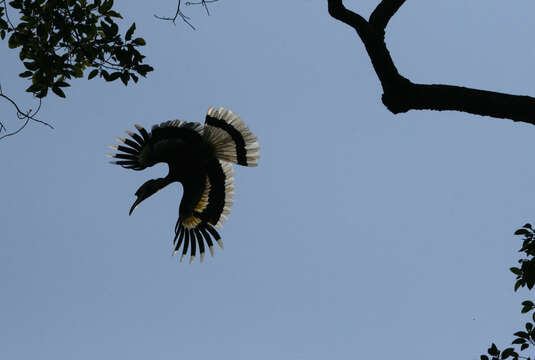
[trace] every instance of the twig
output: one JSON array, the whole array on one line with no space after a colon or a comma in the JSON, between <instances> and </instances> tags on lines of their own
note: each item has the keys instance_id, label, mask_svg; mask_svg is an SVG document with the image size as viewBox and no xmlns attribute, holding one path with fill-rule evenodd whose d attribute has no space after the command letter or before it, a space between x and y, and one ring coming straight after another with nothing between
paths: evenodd
<instances>
[{"instance_id":1,"label":"twig","mask_svg":"<svg viewBox=\"0 0 535 360\"><path fill-rule=\"evenodd\" d=\"M5 15L7 21L11 27L11 29L14 29L15 27L11 21L9 17L8 12L6 0L3 0L1 1L4 7Z\"/></svg>"},{"instance_id":2,"label":"twig","mask_svg":"<svg viewBox=\"0 0 535 360\"><path fill-rule=\"evenodd\" d=\"M194 26L188 21L191 19L181 12L180 8L181 4L181 0L178 0L178 3L176 12L174 16L175 17L162 17L155 14L154 13L154 17L161 20L172 21L175 26L176 24L176 20L178 16L180 16L184 22L190 26L193 30L196 30Z\"/></svg>"},{"instance_id":3,"label":"twig","mask_svg":"<svg viewBox=\"0 0 535 360\"><path fill-rule=\"evenodd\" d=\"M50 129L54 129L53 126L46 122L38 119L35 117L40 110L41 109L42 101L40 98L38 108L34 111L31 109L25 112L17 105L15 101L3 93L1 85L0 86L0 97L3 98L9 102L14 106L16 110L16 114L17 118L21 120L25 119L25 122L16 130L9 133L7 129L4 124L0 120L0 134L3 130L6 133L2 136L0 136L0 140L1 140L7 137L15 135L25 128L30 121L33 121L49 127Z\"/></svg>"},{"instance_id":4,"label":"twig","mask_svg":"<svg viewBox=\"0 0 535 360\"><path fill-rule=\"evenodd\" d=\"M214 3L220 0L203 0L199 2L189 2L189 1L185 3L187 6L194 5L202 5L205 9L207 13L208 16L210 16L210 13L207 4L210 3Z\"/></svg>"},{"instance_id":5,"label":"twig","mask_svg":"<svg viewBox=\"0 0 535 360\"><path fill-rule=\"evenodd\" d=\"M176 26L176 19L180 16L182 20L194 30L197 29L190 23L191 18L185 15L180 9L181 5L181 0L178 0L177 8L174 17L165 17L154 14L154 17L161 20L170 21ZM202 5L206 10L208 17L210 14L207 3L214 3L220 0L202 0L198 2L185 2L185 6L196 5Z\"/></svg>"}]
</instances>

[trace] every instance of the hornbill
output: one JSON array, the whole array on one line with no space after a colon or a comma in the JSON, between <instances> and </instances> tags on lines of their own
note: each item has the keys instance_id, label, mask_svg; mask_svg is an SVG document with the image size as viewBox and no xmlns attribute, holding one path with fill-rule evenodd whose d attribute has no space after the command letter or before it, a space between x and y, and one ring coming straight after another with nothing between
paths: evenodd
<instances>
[{"instance_id":1,"label":"hornbill","mask_svg":"<svg viewBox=\"0 0 535 360\"><path fill-rule=\"evenodd\" d=\"M175 226L173 244L175 254L182 247L181 262L190 248L190 264L195 260L197 244L200 252L200 262L204 259L206 243L213 257L213 239L223 248L221 237L214 227L220 227L230 213L234 195L233 163L245 166L257 166L260 148L257 138L248 128L242 119L229 110L221 108L217 109L210 107L206 115L205 124L177 120L169 121L153 126L150 133L140 125L134 125L140 134L126 131L130 138L116 138L122 145L109 145L118 153L108 155L119 160L111 162L127 169L142 170L161 162L169 164L169 172L166 177L148 180L135 193L137 198L131 207L129 214L144 200L171 183L180 182L183 188L183 195L179 208L179 215Z\"/></svg>"}]
</instances>

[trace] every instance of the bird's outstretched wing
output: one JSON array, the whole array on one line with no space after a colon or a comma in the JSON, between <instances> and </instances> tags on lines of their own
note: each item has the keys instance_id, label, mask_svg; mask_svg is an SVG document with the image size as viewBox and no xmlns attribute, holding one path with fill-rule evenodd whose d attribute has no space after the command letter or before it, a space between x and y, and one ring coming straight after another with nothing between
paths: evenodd
<instances>
[{"instance_id":1,"label":"bird's outstretched wing","mask_svg":"<svg viewBox=\"0 0 535 360\"><path fill-rule=\"evenodd\" d=\"M113 158L119 159L111 163L135 170L142 170L155 164L161 162L168 162L172 161L178 149L198 149L198 146L204 142L202 136L204 126L199 123L180 121L182 120L174 120L162 123L158 125L154 125L150 133L146 129L139 125L134 125L140 134L129 131L125 131L131 138L116 138L123 145L110 145L110 147L119 153L109 155Z\"/></svg>"},{"instance_id":2,"label":"bird's outstretched wing","mask_svg":"<svg viewBox=\"0 0 535 360\"><path fill-rule=\"evenodd\" d=\"M211 239L213 237L222 248L223 244L220 236L213 226L220 227L230 212L233 201L234 185L233 169L230 163L213 158L207 165L204 173L200 173L195 176L191 174L189 181L183 182L184 191L179 210L179 218L175 227L174 250L175 254L183 245L181 260L185 257L189 248L191 255L190 262L194 261L198 244L201 263L205 254L204 241L208 245L209 251L213 256L213 243Z\"/></svg>"},{"instance_id":3,"label":"bird's outstretched wing","mask_svg":"<svg viewBox=\"0 0 535 360\"><path fill-rule=\"evenodd\" d=\"M203 137L210 143L214 145L216 155L219 159L245 166L257 166L260 148L257 137L252 133L242 119L231 111L223 108L216 109L210 106L206 116Z\"/></svg>"}]
</instances>

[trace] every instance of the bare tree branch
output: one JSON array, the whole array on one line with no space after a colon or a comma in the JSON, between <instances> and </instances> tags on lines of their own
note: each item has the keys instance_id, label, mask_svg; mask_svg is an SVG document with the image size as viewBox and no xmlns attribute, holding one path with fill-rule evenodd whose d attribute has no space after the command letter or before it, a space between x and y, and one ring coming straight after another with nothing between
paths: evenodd
<instances>
[{"instance_id":1,"label":"bare tree branch","mask_svg":"<svg viewBox=\"0 0 535 360\"><path fill-rule=\"evenodd\" d=\"M384 33L386 27L388 23L394 14L398 11L400 7L404 4L405 0L383 0L376 8L372 13L370 17L369 22L372 26L378 30L382 31Z\"/></svg>"},{"instance_id":2,"label":"bare tree branch","mask_svg":"<svg viewBox=\"0 0 535 360\"><path fill-rule=\"evenodd\" d=\"M370 23L361 16L345 8L341 0L328 0L330 15L336 19L341 21L354 28L363 42L376 72L382 85L383 89L389 88L398 81L402 81L404 79L398 72L388 51L382 35L377 33Z\"/></svg>"},{"instance_id":3,"label":"bare tree branch","mask_svg":"<svg viewBox=\"0 0 535 360\"><path fill-rule=\"evenodd\" d=\"M207 4L209 3L213 3L218 1L220 0L202 0L198 2L188 2L184 3L188 6L191 5L202 5L205 9L207 13L208 16L210 16L210 13Z\"/></svg>"},{"instance_id":4,"label":"bare tree branch","mask_svg":"<svg viewBox=\"0 0 535 360\"><path fill-rule=\"evenodd\" d=\"M390 19L403 4L405 0L383 0L373 12L369 22L358 14L346 9L341 0L328 0L328 9L331 16L355 29L364 45L383 88L382 102L392 113L396 114L413 110L454 110L479 115L508 119L515 121L535 124L535 98L527 96L521 96L449 85L433 84L416 84L399 74L395 66L384 41L384 28Z\"/></svg>"},{"instance_id":5,"label":"bare tree branch","mask_svg":"<svg viewBox=\"0 0 535 360\"><path fill-rule=\"evenodd\" d=\"M176 14L172 17L165 17L154 15L154 17L161 20L170 21L176 26L176 19L180 16L182 20L194 30L197 30L190 22L191 18L185 15L181 10L181 0L178 0ZM185 6L196 5L202 5L205 9L209 17L210 14L207 3L214 3L220 0L202 0L197 2L185 2Z\"/></svg>"},{"instance_id":6,"label":"bare tree branch","mask_svg":"<svg viewBox=\"0 0 535 360\"><path fill-rule=\"evenodd\" d=\"M52 129L54 128L48 123L44 121L40 120L35 117L41 108L42 102L40 98L38 107L35 111L30 109L25 112L18 106L16 102L9 97L3 93L1 85L0 86L0 98L4 99L13 105L16 111L16 115L19 120L24 120L24 123L15 130L10 132L7 129L3 121L0 120L0 140L10 136L16 135L25 128L30 121L36 122L46 126ZM1 135L3 131L5 134Z\"/></svg>"}]
</instances>

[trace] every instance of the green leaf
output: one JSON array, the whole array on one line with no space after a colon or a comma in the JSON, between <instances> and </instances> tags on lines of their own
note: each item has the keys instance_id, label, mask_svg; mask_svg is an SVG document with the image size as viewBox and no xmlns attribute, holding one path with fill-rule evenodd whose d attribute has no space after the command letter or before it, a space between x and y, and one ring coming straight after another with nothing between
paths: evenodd
<instances>
[{"instance_id":1,"label":"green leaf","mask_svg":"<svg viewBox=\"0 0 535 360\"><path fill-rule=\"evenodd\" d=\"M488 354L492 356L497 356L501 353L493 342L491 346L488 350Z\"/></svg>"},{"instance_id":2,"label":"green leaf","mask_svg":"<svg viewBox=\"0 0 535 360\"><path fill-rule=\"evenodd\" d=\"M125 38L126 41L130 41L133 34L136 28L136 27L135 23L133 23L126 33Z\"/></svg>"},{"instance_id":3,"label":"green leaf","mask_svg":"<svg viewBox=\"0 0 535 360\"><path fill-rule=\"evenodd\" d=\"M22 0L14 0L9 3L10 6L16 9L21 9L23 5Z\"/></svg>"},{"instance_id":4,"label":"green leaf","mask_svg":"<svg viewBox=\"0 0 535 360\"><path fill-rule=\"evenodd\" d=\"M529 231L525 229L519 229L515 231L514 235L522 235L529 234Z\"/></svg>"},{"instance_id":5,"label":"green leaf","mask_svg":"<svg viewBox=\"0 0 535 360\"><path fill-rule=\"evenodd\" d=\"M526 339L520 338L515 339L512 343L513 344L522 344L526 342Z\"/></svg>"},{"instance_id":6,"label":"green leaf","mask_svg":"<svg viewBox=\"0 0 535 360\"><path fill-rule=\"evenodd\" d=\"M146 45L146 43L144 39L140 37L137 38L132 41L135 45L142 46Z\"/></svg>"},{"instance_id":7,"label":"green leaf","mask_svg":"<svg viewBox=\"0 0 535 360\"><path fill-rule=\"evenodd\" d=\"M107 81L113 81L117 79L121 76L121 72L117 72L119 71L115 72L111 74L106 78L105 76L105 79Z\"/></svg>"},{"instance_id":8,"label":"green leaf","mask_svg":"<svg viewBox=\"0 0 535 360\"><path fill-rule=\"evenodd\" d=\"M16 48L21 45L18 39L17 33L13 33L8 40L8 46L11 50L12 49Z\"/></svg>"},{"instance_id":9,"label":"green leaf","mask_svg":"<svg viewBox=\"0 0 535 360\"><path fill-rule=\"evenodd\" d=\"M55 86L60 87L68 87L71 85L63 81L57 81L55 84Z\"/></svg>"},{"instance_id":10,"label":"green leaf","mask_svg":"<svg viewBox=\"0 0 535 360\"><path fill-rule=\"evenodd\" d=\"M143 76L144 76L148 73L147 72L155 70L150 66L145 64L138 66L136 69L139 74Z\"/></svg>"},{"instance_id":11,"label":"green leaf","mask_svg":"<svg viewBox=\"0 0 535 360\"><path fill-rule=\"evenodd\" d=\"M101 14L105 14L112 8L113 4L113 0L105 0L103 4L99 7L99 11Z\"/></svg>"},{"instance_id":12,"label":"green leaf","mask_svg":"<svg viewBox=\"0 0 535 360\"><path fill-rule=\"evenodd\" d=\"M480 360L489 360L489 357L485 355L481 355Z\"/></svg>"},{"instance_id":13,"label":"green leaf","mask_svg":"<svg viewBox=\"0 0 535 360\"><path fill-rule=\"evenodd\" d=\"M39 84L32 84L32 85L28 87L25 91L28 92L35 93L40 90L40 86L37 85Z\"/></svg>"},{"instance_id":14,"label":"green leaf","mask_svg":"<svg viewBox=\"0 0 535 360\"><path fill-rule=\"evenodd\" d=\"M117 24L113 23L111 26L112 34L113 34L112 36L118 35L117 34L119 29Z\"/></svg>"},{"instance_id":15,"label":"green leaf","mask_svg":"<svg viewBox=\"0 0 535 360\"><path fill-rule=\"evenodd\" d=\"M523 307L521 311L522 313L526 313L533 309L535 306L533 302L529 301L526 301L522 302Z\"/></svg>"},{"instance_id":16,"label":"green leaf","mask_svg":"<svg viewBox=\"0 0 535 360\"><path fill-rule=\"evenodd\" d=\"M128 72L123 72L121 75L121 80L124 84L126 87L130 78L130 76Z\"/></svg>"},{"instance_id":17,"label":"green leaf","mask_svg":"<svg viewBox=\"0 0 535 360\"><path fill-rule=\"evenodd\" d=\"M526 332L520 331L515 333L514 334L514 335L521 338L528 339L529 337L529 336Z\"/></svg>"},{"instance_id":18,"label":"green leaf","mask_svg":"<svg viewBox=\"0 0 535 360\"><path fill-rule=\"evenodd\" d=\"M121 19L123 18L121 14L115 11L111 10L106 13L107 16L117 18L121 18Z\"/></svg>"},{"instance_id":19,"label":"green leaf","mask_svg":"<svg viewBox=\"0 0 535 360\"><path fill-rule=\"evenodd\" d=\"M26 71L21 73L20 72L19 77L23 77L23 78L32 76L33 74L33 72L31 71Z\"/></svg>"},{"instance_id":20,"label":"green leaf","mask_svg":"<svg viewBox=\"0 0 535 360\"><path fill-rule=\"evenodd\" d=\"M72 75L76 77L76 78L80 78L83 77L83 72L81 68L82 67L77 66L73 69L72 74Z\"/></svg>"},{"instance_id":21,"label":"green leaf","mask_svg":"<svg viewBox=\"0 0 535 360\"><path fill-rule=\"evenodd\" d=\"M66 97L65 94L61 88L56 86L53 86L52 89L53 92L60 97L64 98Z\"/></svg>"},{"instance_id":22,"label":"green leaf","mask_svg":"<svg viewBox=\"0 0 535 360\"><path fill-rule=\"evenodd\" d=\"M503 351L501 355L502 360L503 359L507 359L509 357L513 356L515 353L514 348L508 348L504 350Z\"/></svg>"},{"instance_id":23,"label":"green leaf","mask_svg":"<svg viewBox=\"0 0 535 360\"><path fill-rule=\"evenodd\" d=\"M514 267L512 267L511 266L510 271L516 275L520 276L521 274L522 276L522 270L518 268Z\"/></svg>"},{"instance_id":24,"label":"green leaf","mask_svg":"<svg viewBox=\"0 0 535 360\"><path fill-rule=\"evenodd\" d=\"M103 77L106 81L109 76L109 73L105 70L101 70L100 74L102 78Z\"/></svg>"},{"instance_id":25,"label":"green leaf","mask_svg":"<svg viewBox=\"0 0 535 360\"><path fill-rule=\"evenodd\" d=\"M95 77L98 73L98 69L95 69L91 71L88 77L89 80Z\"/></svg>"},{"instance_id":26,"label":"green leaf","mask_svg":"<svg viewBox=\"0 0 535 360\"><path fill-rule=\"evenodd\" d=\"M529 347L529 344L528 343L524 343L523 345L522 343L520 350L521 348L521 352L522 351Z\"/></svg>"},{"instance_id":27,"label":"green leaf","mask_svg":"<svg viewBox=\"0 0 535 360\"><path fill-rule=\"evenodd\" d=\"M35 62L25 62L23 63L26 68L33 71L38 70L40 66L39 63L34 61Z\"/></svg>"}]
</instances>

